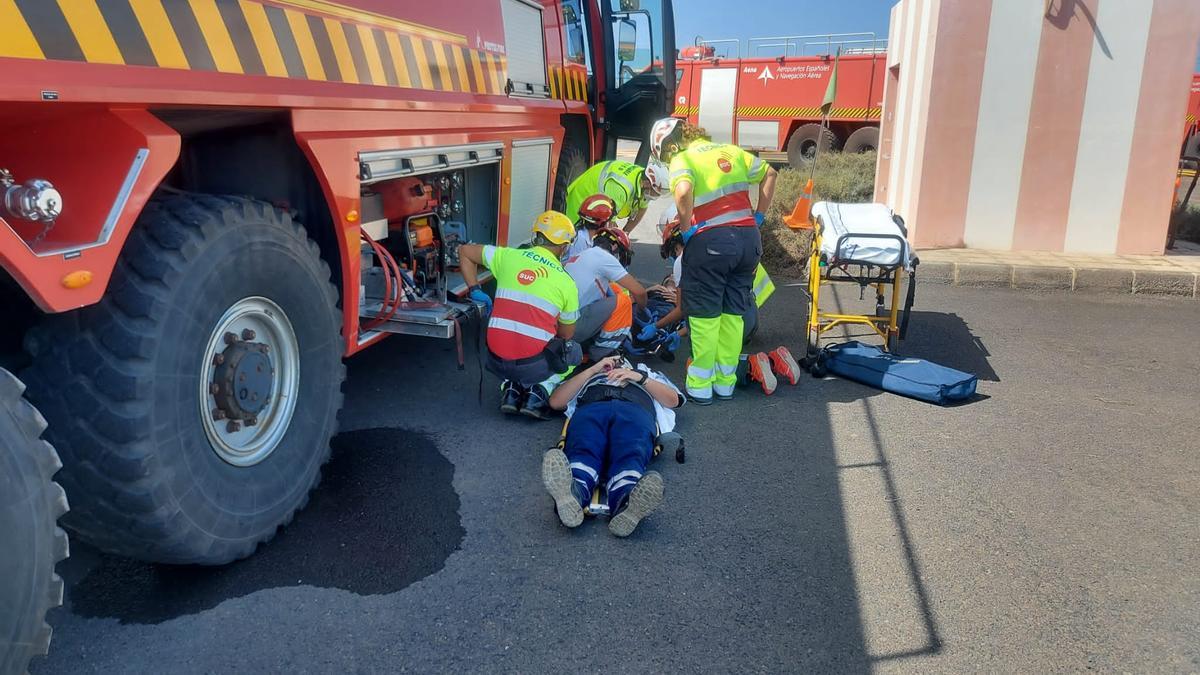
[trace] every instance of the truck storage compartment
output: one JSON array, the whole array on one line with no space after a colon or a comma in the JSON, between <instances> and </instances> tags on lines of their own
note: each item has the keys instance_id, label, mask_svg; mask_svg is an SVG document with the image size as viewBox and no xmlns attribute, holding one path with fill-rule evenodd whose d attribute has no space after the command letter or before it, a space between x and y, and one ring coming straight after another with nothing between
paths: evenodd
<instances>
[{"instance_id":1,"label":"truck storage compartment","mask_svg":"<svg viewBox=\"0 0 1200 675\"><path fill-rule=\"evenodd\" d=\"M378 331L447 338L456 336L456 319L469 310L471 305L455 301L467 291L459 269L458 246L465 242L488 243L496 242L499 200L501 145L497 143L441 148L366 153L360 154L360 176L363 186L360 303L360 339Z\"/></svg>"}]
</instances>

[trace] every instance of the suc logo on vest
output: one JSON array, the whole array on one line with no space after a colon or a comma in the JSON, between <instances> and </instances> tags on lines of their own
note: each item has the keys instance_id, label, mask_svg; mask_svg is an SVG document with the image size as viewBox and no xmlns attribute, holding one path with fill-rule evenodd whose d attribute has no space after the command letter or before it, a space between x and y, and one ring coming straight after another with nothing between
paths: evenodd
<instances>
[{"instance_id":1,"label":"suc logo on vest","mask_svg":"<svg viewBox=\"0 0 1200 675\"><path fill-rule=\"evenodd\" d=\"M529 285L535 282L540 277L547 277L548 273L543 267L536 270L527 269L523 270L517 274L517 281L523 285Z\"/></svg>"}]
</instances>

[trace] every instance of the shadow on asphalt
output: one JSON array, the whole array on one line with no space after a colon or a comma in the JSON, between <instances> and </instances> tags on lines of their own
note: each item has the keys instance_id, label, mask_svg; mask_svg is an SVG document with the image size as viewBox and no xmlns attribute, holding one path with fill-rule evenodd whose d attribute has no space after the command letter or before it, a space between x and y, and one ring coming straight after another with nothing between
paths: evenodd
<instances>
[{"instance_id":1,"label":"shadow on asphalt","mask_svg":"<svg viewBox=\"0 0 1200 675\"><path fill-rule=\"evenodd\" d=\"M900 353L904 356L921 358L976 375L982 381L999 382L1000 378L989 363L990 353L981 339L972 332L968 324L958 314L913 310L908 335L901 343Z\"/></svg>"},{"instance_id":2,"label":"shadow on asphalt","mask_svg":"<svg viewBox=\"0 0 1200 675\"><path fill-rule=\"evenodd\" d=\"M465 533L459 519L459 499L452 486L454 468L427 436L404 429L374 429L345 432L333 438L333 458L323 470L323 480L305 509L269 543L245 560L219 567L157 565L103 554L73 556L62 571L67 580L69 609L78 616L116 618L123 623L157 623L207 610L226 600L265 589L301 585L340 589L363 595L393 593L441 569L449 555L459 548ZM72 562L88 563L93 563L86 571L72 570Z\"/></svg>"},{"instance_id":3,"label":"shadow on asphalt","mask_svg":"<svg viewBox=\"0 0 1200 675\"><path fill-rule=\"evenodd\" d=\"M817 398L792 411L790 420L779 420L801 430L794 479L795 507L802 522L795 552L797 566L813 571L796 586L797 597L814 601L798 601L796 623L817 629L799 629L792 639L814 655L825 649L834 649L839 668L869 670L872 664L941 653L943 643L919 557L885 449L885 443L870 400L886 393L846 380L811 380L806 377L801 387L819 387ZM907 582L921 629L909 647L873 652L869 649L862 614L862 585L855 575L841 476L846 471L877 471L881 479L886 509L900 545L902 569L895 571ZM913 312L908 340L903 344L905 352L977 374L981 379L999 381L988 361L989 352L962 318L953 313ZM798 287L795 293L780 293L777 299L763 308L763 330L750 349L768 349L776 343L792 344L802 332L810 298ZM861 426L869 432L865 462L839 465L831 428L829 403L849 403L861 400L865 414ZM839 311L851 312L850 292L831 288L830 299ZM820 668L830 663L817 656L808 665ZM639 269L643 278L655 278ZM835 342L846 338L830 334Z\"/></svg>"}]
</instances>

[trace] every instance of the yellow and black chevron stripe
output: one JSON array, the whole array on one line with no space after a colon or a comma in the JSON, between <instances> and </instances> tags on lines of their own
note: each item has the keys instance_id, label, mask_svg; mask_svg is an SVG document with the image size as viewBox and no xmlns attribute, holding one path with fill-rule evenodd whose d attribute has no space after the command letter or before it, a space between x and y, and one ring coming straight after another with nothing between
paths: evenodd
<instances>
[{"instance_id":1,"label":"yellow and black chevron stripe","mask_svg":"<svg viewBox=\"0 0 1200 675\"><path fill-rule=\"evenodd\" d=\"M805 117L814 118L822 116L820 107L754 106L738 106L735 113L739 116L754 117ZM830 113L830 117L865 119L878 119L881 114L881 108L853 107L846 107L840 108L834 107Z\"/></svg>"},{"instance_id":2,"label":"yellow and black chevron stripe","mask_svg":"<svg viewBox=\"0 0 1200 675\"><path fill-rule=\"evenodd\" d=\"M585 68L568 66L564 67L553 65L549 67L551 98L581 101L587 102L588 98L587 85L587 74Z\"/></svg>"},{"instance_id":3,"label":"yellow and black chevron stripe","mask_svg":"<svg viewBox=\"0 0 1200 675\"><path fill-rule=\"evenodd\" d=\"M0 57L55 60L193 70L479 94L504 94L507 81L505 56L467 47L465 37L346 7L324 0L13 0L0 0Z\"/></svg>"},{"instance_id":4,"label":"yellow and black chevron stripe","mask_svg":"<svg viewBox=\"0 0 1200 675\"><path fill-rule=\"evenodd\" d=\"M672 116L677 117L687 117L698 114L698 106L692 105L685 105L677 103L672 113Z\"/></svg>"},{"instance_id":5,"label":"yellow and black chevron stripe","mask_svg":"<svg viewBox=\"0 0 1200 675\"><path fill-rule=\"evenodd\" d=\"M1190 125L1196 122L1197 118L1195 114L1188 113L1185 118L1186 124Z\"/></svg>"}]
</instances>

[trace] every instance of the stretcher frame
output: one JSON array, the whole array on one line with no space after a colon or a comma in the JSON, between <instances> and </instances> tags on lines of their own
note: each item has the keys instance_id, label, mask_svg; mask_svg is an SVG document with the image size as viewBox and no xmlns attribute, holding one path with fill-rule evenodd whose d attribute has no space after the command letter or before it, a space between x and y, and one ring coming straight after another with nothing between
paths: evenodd
<instances>
[{"instance_id":1,"label":"stretcher frame","mask_svg":"<svg viewBox=\"0 0 1200 675\"><path fill-rule=\"evenodd\" d=\"M883 339L887 351L894 353L898 352L900 340L906 337L909 317L915 297L916 271L919 259L913 255L907 264L902 259L894 265L885 265L852 259L828 259L822 250L824 226L819 219L810 217L810 227L813 232L808 263L809 267L808 290L811 300L805 328L805 353L801 362L808 367L820 349L820 341L823 334L839 326L856 325L866 326ZM820 286L834 282L855 283L864 289L872 285L876 293L876 306L874 315L825 312L820 309ZM846 239L897 239L906 258L909 248L906 238L907 232L902 219L896 216L895 221L900 231L898 235L885 234L851 233L841 235L834 250L840 252ZM900 309L901 270L908 270L909 283L902 319ZM891 301L884 310L885 294L890 292Z\"/></svg>"}]
</instances>

